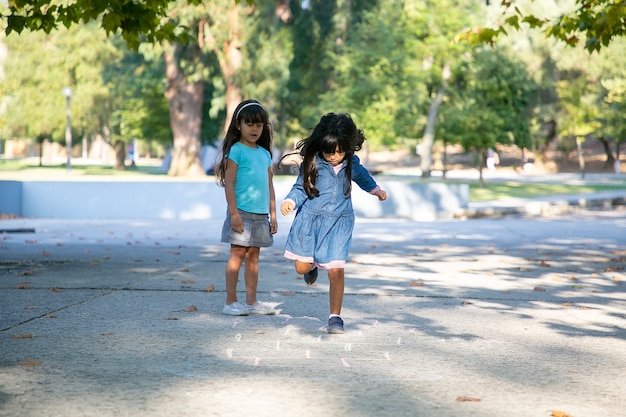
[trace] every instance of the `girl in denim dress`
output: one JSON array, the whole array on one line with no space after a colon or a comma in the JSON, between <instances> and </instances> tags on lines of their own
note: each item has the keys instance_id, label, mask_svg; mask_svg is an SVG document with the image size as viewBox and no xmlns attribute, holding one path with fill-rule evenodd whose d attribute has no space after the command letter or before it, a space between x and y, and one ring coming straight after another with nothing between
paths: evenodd
<instances>
[{"instance_id":1,"label":"girl in denim dress","mask_svg":"<svg viewBox=\"0 0 626 417\"><path fill-rule=\"evenodd\" d=\"M328 333L343 333L344 329L341 314L344 289L344 270L350 247L355 218L352 205L351 194L352 180L365 191L378 197L381 202L387 199L387 193L380 188L354 153L360 149L365 139L362 131L358 129L349 115L329 113L322 117L309 137L299 142L296 147L303 160L297 180L281 205L281 214L286 215L297 210L286 242L285 257L295 261L296 272L304 275L305 282L309 285L315 283L318 273L318 268L327 270L330 286L329 294L330 312L327 329Z\"/></svg>"}]
</instances>

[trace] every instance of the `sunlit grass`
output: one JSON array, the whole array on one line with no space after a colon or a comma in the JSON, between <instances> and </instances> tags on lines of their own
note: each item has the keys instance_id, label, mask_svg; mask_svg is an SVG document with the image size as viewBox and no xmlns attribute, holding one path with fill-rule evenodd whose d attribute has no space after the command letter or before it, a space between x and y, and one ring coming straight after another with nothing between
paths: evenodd
<instances>
[{"instance_id":1,"label":"sunlit grass","mask_svg":"<svg viewBox=\"0 0 626 417\"><path fill-rule=\"evenodd\" d=\"M545 183L526 183L520 182L509 181L505 182L485 182L484 187L480 187L477 182L470 182L470 201L475 202L497 200L504 200L512 198L530 198L555 195L591 193L603 191L626 190L626 180L620 183L610 184L594 184L580 185Z\"/></svg>"},{"instance_id":2,"label":"sunlit grass","mask_svg":"<svg viewBox=\"0 0 626 417\"><path fill-rule=\"evenodd\" d=\"M93 165L71 164L71 172L78 175L102 175L106 176L143 175L166 175L158 167L152 166L145 166L139 165L135 167L128 167L123 170L118 170L110 165ZM25 160L0 160L0 173L9 172L25 173L44 176L47 174L60 174L66 172L67 168L66 164L48 165L39 166L31 160Z\"/></svg>"},{"instance_id":3,"label":"sunlit grass","mask_svg":"<svg viewBox=\"0 0 626 417\"><path fill-rule=\"evenodd\" d=\"M626 178L622 180L616 180L606 184L561 184L550 182L543 183L510 181L485 181L484 186L480 187L478 181L471 180L465 181L453 180L445 181L451 183L464 183L470 185L470 202L476 202L496 200L504 200L514 198L529 198L569 194L581 194L617 190L626 190ZM145 166L141 165L123 170L117 170L107 165L80 165L72 164L71 171L73 175L82 176L113 176L118 177L145 176L168 176L156 166ZM64 174L67 170L66 164L39 166L36 159L17 159L15 160L0 160L0 174L13 172L19 174L26 174L31 177L39 177L56 176ZM294 180L296 176L276 176L275 180L286 178Z\"/></svg>"}]
</instances>

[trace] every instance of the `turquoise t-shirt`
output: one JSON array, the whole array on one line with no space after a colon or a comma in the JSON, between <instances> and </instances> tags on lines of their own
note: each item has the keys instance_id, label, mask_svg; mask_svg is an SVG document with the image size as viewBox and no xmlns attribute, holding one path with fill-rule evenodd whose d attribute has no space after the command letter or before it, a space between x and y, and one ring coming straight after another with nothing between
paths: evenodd
<instances>
[{"instance_id":1,"label":"turquoise t-shirt","mask_svg":"<svg viewBox=\"0 0 626 417\"><path fill-rule=\"evenodd\" d=\"M237 172L234 187L235 195L237 203L237 208L244 211L257 214L265 214L269 213L270 200L268 170L271 166L272 162L270 153L265 149L259 146L255 149L237 142L231 148L227 157L232 161L237 164Z\"/></svg>"}]
</instances>

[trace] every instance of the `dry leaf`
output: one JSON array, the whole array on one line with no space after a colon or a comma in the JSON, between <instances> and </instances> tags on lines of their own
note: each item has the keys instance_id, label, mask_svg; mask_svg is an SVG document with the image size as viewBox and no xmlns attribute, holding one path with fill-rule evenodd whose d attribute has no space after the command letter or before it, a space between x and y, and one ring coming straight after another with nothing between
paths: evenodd
<instances>
[{"instance_id":1,"label":"dry leaf","mask_svg":"<svg viewBox=\"0 0 626 417\"><path fill-rule=\"evenodd\" d=\"M12 338L17 339L29 339L33 337L33 335L31 334L16 334L12 336Z\"/></svg>"},{"instance_id":2,"label":"dry leaf","mask_svg":"<svg viewBox=\"0 0 626 417\"><path fill-rule=\"evenodd\" d=\"M412 281L410 284L410 286L415 287L420 287L425 286L424 282L420 280L416 281Z\"/></svg>"},{"instance_id":3,"label":"dry leaf","mask_svg":"<svg viewBox=\"0 0 626 417\"><path fill-rule=\"evenodd\" d=\"M37 360L26 360L19 362L20 365L32 367L39 365L41 365L42 362Z\"/></svg>"},{"instance_id":4,"label":"dry leaf","mask_svg":"<svg viewBox=\"0 0 626 417\"><path fill-rule=\"evenodd\" d=\"M552 410L551 416L554 417L574 417L571 415L563 411L556 410Z\"/></svg>"},{"instance_id":5,"label":"dry leaf","mask_svg":"<svg viewBox=\"0 0 626 417\"><path fill-rule=\"evenodd\" d=\"M259 334L265 334L265 331L261 330L258 330L254 333Z\"/></svg>"},{"instance_id":6,"label":"dry leaf","mask_svg":"<svg viewBox=\"0 0 626 417\"><path fill-rule=\"evenodd\" d=\"M63 290L53 287L51 289L50 287L50 292L54 292L59 293L65 292Z\"/></svg>"},{"instance_id":7,"label":"dry leaf","mask_svg":"<svg viewBox=\"0 0 626 417\"><path fill-rule=\"evenodd\" d=\"M537 286L538 287L534 287L533 290L533 291L542 292L546 291L545 288Z\"/></svg>"},{"instance_id":8,"label":"dry leaf","mask_svg":"<svg viewBox=\"0 0 626 417\"><path fill-rule=\"evenodd\" d=\"M480 402L481 400L482 399L472 397L464 396L458 396L456 399L456 401L463 402Z\"/></svg>"},{"instance_id":9,"label":"dry leaf","mask_svg":"<svg viewBox=\"0 0 626 417\"><path fill-rule=\"evenodd\" d=\"M49 315L45 315L44 318L57 318L57 316L52 314L47 314Z\"/></svg>"},{"instance_id":10,"label":"dry leaf","mask_svg":"<svg viewBox=\"0 0 626 417\"><path fill-rule=\"evenodd\" d=\"M206 289L207 292L211 292L215 290L215 286L212 284L210 284Z\"/></svg>"},{"instance_id":11,"label":"dry leaf","mask_svg":"<svg viewBox=\"0 0 626 417\"><path fill-rule=\"evenodd\" d=\"M194 312L198 310L196 306L194 305L192 305L188 307L183 310L183 311L188 312Z\"/></svg>"},{"instance_id":12,"label":"dry leaf","mask_svg":"<svg viewBox=\"0 0 626 417\"><path fill-rule=\"evenodd\" d=\"M27 284L25 283L21 283L15 288L20 289L25 289Z\"/></svg>"}]
</instances>

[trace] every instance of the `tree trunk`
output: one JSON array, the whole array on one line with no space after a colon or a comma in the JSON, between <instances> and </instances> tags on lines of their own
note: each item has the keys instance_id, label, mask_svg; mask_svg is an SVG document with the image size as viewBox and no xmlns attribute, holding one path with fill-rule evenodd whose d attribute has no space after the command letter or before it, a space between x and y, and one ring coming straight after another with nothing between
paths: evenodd
<instances>
[{"instance_id":1,"label":"tree trunk","mask_svg":"<svg viewBox=\"0 0 626 417\"><path fill-rule=\"evenodd\" d=\"M581 174L581 178L584 179L585 177L585 161L582 146L583 138L577 135L576 140L577 150L579 165L580 170Z\"/></svg>"},{"instance_id":2,"label":"tree trunk","mask_svg":"<svg viewBox=\"0 0 626 417\"><path fill-rule=\"evenodd\" d=\"M610 148L609 142L601 135L600 135L596 138L602 143L606 156L605 167L613 167L615 163L615 158Z\"/></svg>"},{"instance_id":3,"label":"tree trunk","mask_svg":"<svg viewBox=\"0 0 626 417\"><path fill-rule=\"evenodd\" d=\"M167 175L176 176L196 176L205 175L200 159L201 143L200 137L204 94L204 81L192 81L183 73L177 54L181 45L175 42L164 54L168 86L165 95L169 102L170 122L173 134L173 143L170 168Z\"/></svg>"},{"instance_id":4,"label":"tree trunk","mask_svg":"<svg viewBox=\"0 0 626 417\"><path fill-rule=\"evenodd\" d=\"M221 71L226 85L225 99L227 114L223 129L224 136L227 130L235 109L242 99L240 86L236 83L236 78L242 66L243 57L242 48L242 42L240 38L239 21L239 11L236 5L228 10L228 33L233 35L221 45L223 49L219 50L217 54Z\"/></svg>"},{"instance_id":5,"label":"tree trunk","mask_svg":"<svg viewBox=\"0 0 626 417\"><path fill-rule=\"evenodd\" d=\"M114 145L115 153L115 161L114 170L125 170L126 146L124 142L120 140L117 140Z\"/></svg>"},{"instance_id":6,"label":"tree trunk","mask_svg":"<svg viewBox=\"0 0 626 417\"><path fill-rule=\"evenodd\" d=\"M448 64L445 64L442 71L442 81L436 95L430 105L427 117L427 121L420 149L420 167L422 172L421 177L424 178L429 178L431 175L431 167L433 160L432 151L435 135L436 120L438 115L439 109L444 97L445 91L447 87L447 81L450 76L450 69Z\"/></svg>"}]
</instances>

